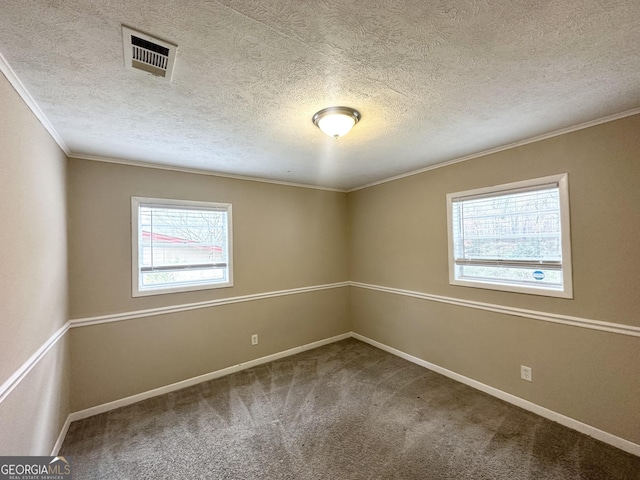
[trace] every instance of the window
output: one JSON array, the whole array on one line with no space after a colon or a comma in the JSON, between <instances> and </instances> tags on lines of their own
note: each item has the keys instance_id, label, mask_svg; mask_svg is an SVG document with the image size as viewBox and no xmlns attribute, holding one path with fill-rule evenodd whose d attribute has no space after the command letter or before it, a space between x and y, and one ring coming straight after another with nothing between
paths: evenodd
<instances>
[{"instance_id":1,"label":"window","mask_svg":"<svg viewBox=\"0 0 640 480\"><path fill-rule=\"evenodd\" d=\"M462 192L447 194L447 205L449 240L449 268L450 284L472 287L568 298L573 298L572 287L570 247L568 184L567 175L563 174L526 181Z\"/></svg>"},{"instance_id":2,"label":"window","mask_svg":"<svg viewBox=\"0 0 640 480\"><path fill-rule=\"evenodd\" d=\"M232 221L230 204L132 197L132 234L133 258L132 293L134 297L232 286Z\"/></svg>"}]
</instances>

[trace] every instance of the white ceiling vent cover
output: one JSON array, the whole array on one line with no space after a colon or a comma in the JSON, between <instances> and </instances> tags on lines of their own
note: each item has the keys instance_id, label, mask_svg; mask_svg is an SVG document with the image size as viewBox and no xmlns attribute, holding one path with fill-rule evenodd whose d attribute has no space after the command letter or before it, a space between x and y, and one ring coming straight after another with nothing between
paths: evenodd
<instances>
[{"instance_id":1,"label":"white ceiling vent cover","mask_svg":"<svg viewBox=\"0 0 640 480\"><path fill-rule=\"evenodd\" d=\"M125 67L129 69L137 69L165 79L167 81L171 81L177 49L177 45L171 43L132 29L122 25Z\"/></svg>"}]
</instances>

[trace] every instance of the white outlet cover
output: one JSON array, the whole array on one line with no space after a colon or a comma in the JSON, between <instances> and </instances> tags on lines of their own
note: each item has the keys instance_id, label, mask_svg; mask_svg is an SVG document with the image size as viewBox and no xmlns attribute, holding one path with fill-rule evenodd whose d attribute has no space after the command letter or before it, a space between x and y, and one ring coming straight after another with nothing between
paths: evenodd
<instances>
[{"instance_id":1,"label":"white outlet cover","mask_svg":"<svg viewBox=\"0 0 640 480\"><path fill-rule=\"evenodd\" d=\"M532 382L532 368L527 366L521 365L521 379L531 382Z\"/></svg>"}]
</instances>

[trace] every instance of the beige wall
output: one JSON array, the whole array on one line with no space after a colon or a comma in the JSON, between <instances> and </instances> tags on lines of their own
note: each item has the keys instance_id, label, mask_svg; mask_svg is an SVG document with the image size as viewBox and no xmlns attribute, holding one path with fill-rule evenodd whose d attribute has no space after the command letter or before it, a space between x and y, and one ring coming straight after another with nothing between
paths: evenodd
<instances>
[{"instance_id":1,"label":"beige wall","mask_svg":"<svg viewBox=\"0 0 640 480\"><path fill-rule=\"evenodd\" d=\"M339 288L254 301L79 328L71 329L73 374L72 385L72 411L77 411L225 368L254 359L348 332L347 311L348 287ZM259 345L250 346L250 336L255 333L259 334Z\"/></svg>"},{"instance_id":2,"label":"beige wall","mask_svg":"<svg viewBox=\"0 0 640 480\"><path fill-rule=\"evenodd\" d=\"M70 411L69 366L69 355L68 338L64 335L47 354L43 357L20 383L4 400L0 405L0 455L50 455Z\"/></svg>"},{"instance_id":3,"label":"beige wall","mask_svg":"<svg viewBox=\"0 0 640 480\"><path fill-rule=\"evenodd\" d=\"M0 74L0 214L4 226L0 231L0 290L2 294L0 305L0 385L4 382L41 347L54 332L64 325L67 319L67 249L65 199L65 156L4 76ZM68 390L65 345L63 340L55 346L29 375L0 405L0 455L19 454L48 455L68 412Z\"/></svg>"},{"instance_id":4,"label":"beige wall","mask_svg":"<svg viewBox=\"0 0 640 480\"><path fill-rule=\"evenodd\" d=\"M6 380L67 320L340 282L348 280L489 303L639 326L636 272L640 270L636 249L640 228L640 115L347 194L73 159L65 165L65 157L3 76L0 80L1 215L8 227L1 231L0 310L0 381ZM352 330L423 359L640 444L639 338L544 322L353 287L342 287L75 328L56 344L0 406L0 454L48 454L69 411L81 410ZM564 172L569 172L575 298L571 300L449 286L448 281L445 193ZM233 203L234 222L234 288L131 298L130 196L142 196ZM534 383L519 381L519 364L533 366ZM261 342L252 348L248 337L258 332Z\"/></svg>"},{"instance_id":5,"label":"beige wall","mask_svg":"<svg viewBox=\"0 0 640 480\"><path fill-rule=\"evenodd\" d=\"M326 284L348 281L346 194L264 183L72 159L69 163L69 210L70 304L71 318L80 318ZM87 408L349 331L347 316L348 287L332 289L72 329L71 333L73 410ZM131 249L130 196L153 197L231 203L233 207L234 286L230 288L131 298ZM250 335L259 333L260 345L251 347Z\"/></svg>"},{"instance_id":6,"label":"beige wall","mask_svg":"<svg viewBox=\"0 0 640 480\"><path fill-rule=\"evenodd\" d=\"M635 116L372 187L349 194L351 281L604 321L640 326L638 283L640 260L637 250L640 229L640 116ZM355 288L351 294L351 322L356 332L436 364L640 444L640 417L637 400L640 396L640 338L589 330ZM453 286L449 286L445 193L562 173L569 172L574 295L572 300ZM519 380L519 365L533 366L534 383Z\"/></svg>"},{"instance_id":7,"label":"beige wall","mask_svg":"<svg viewBox=\"0 0 640 480\"><path fill-rule=\"evenodd\" d=\"M202 301L344 281L348 280L346 224L346 194L333 192L218 177L71 159L69 163L70 318L78 318ZM193 200L232 203L233 210L234 287L201 291L131 298L131 196Z\"/></svg>"}]
</instances>

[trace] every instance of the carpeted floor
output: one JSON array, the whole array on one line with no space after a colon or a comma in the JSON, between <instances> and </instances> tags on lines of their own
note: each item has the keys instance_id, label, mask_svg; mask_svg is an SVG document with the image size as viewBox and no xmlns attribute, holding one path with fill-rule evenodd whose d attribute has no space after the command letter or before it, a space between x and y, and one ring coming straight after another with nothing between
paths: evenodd
<instances>
[{"instance_id":1,"label":"carpeted floor","mask_svg":"<svg viewBox=\"0 0 640 480\"><path fill-rule=\"evenodd\" d=\"M60 453L71 459L74 479L470 479L640 479L640 459L356 340L349 339L202 384L72 423Z\"/></svg>"}]
</instances>

